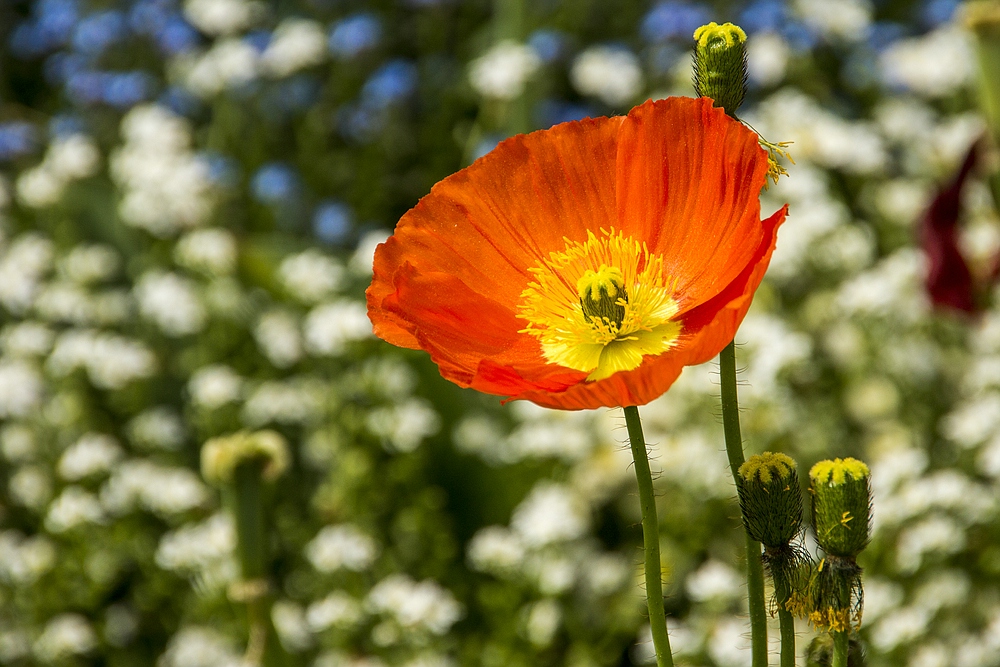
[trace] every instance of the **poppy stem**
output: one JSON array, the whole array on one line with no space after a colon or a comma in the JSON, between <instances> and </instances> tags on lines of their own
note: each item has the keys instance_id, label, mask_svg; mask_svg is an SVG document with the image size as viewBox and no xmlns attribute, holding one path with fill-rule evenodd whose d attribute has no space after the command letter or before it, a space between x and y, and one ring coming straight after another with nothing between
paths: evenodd
<instances>
[{"instance_id":1,"label":"poppy stem","mask_svg":"<svg viewBox=\"0 0 1000 667\"><path fill-rule=\"evenodd\" d=\"M849 636L847 631L838 631L832 633L833 637L833 644L832 667L847 667L848 663L849 645Z\"/></svg>"},{"instance_id":2,"label":"poppy stem","mask_svg":"<svg viewBox=\"0 0 1000 667\"><path fill-rule=\"evenodd\" d=\"M644 548L644 569L648 611L657 667L674 667L666 624L662 589L658 523L654 492L647 451L637 406L623 407L634 462L640 498Z\"/></svg>"},{"instance_id":3,"label":"poppy stem","mask_svg":"<svg viewBox=\"0 0 1000 667\"><path fill-rule=\"evenodd\" d=\"M727 453L734 481L739 485L739 468L744 462L743 445L740 426L734 342L730 342L720 353L720 368L722 415ZM761 544L746 534L748 608L751 626L752 660L753 667L768 667L767 645L767 617L765 605L763 566L761 556Z\"/></svg>"}]
</instances>

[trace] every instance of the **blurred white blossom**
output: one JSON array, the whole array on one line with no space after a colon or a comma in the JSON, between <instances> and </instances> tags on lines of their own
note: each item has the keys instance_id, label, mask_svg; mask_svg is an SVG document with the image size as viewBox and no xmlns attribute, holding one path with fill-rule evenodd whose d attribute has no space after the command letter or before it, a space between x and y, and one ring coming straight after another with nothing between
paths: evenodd
<instances>
[{"instance_id":1,"label":"blurred white blossom","mask_svg":"<svg viewBox=\"0 0 1000 667\"><path fill-rule=\"evenodd\" d=\"M582 95L596 97L610 106L619 107L634 101L641 91L644 84L642 71L638 60L634 54L627 50L608 46L593 46L582 53L574 60L570 73L570 79L575 89Z\"/></svg>"},{"instance_id":2,"label":"blurred white blossom","mask_svg":"<svg viewBox=\"0 0 1000 667\"><path fill-rule=\"evenodd\" d=\"M488 51L471 62L469 66L469 80L475 90L482 96L504 100L513 100L523 94L527 82L541 65L541 60L535 51L529 46L506 40L493 45Z\"/></svg>"},{"instance_id":3,"label":"blurred white blossom","mask_svg":"<svg viewBox=\"0 0 1000 667\"><path fill-rule=\"evenodd\" d=\"M369 536L351 523L324 527L305 549L305 555L319 572L330 573L342 569L361 571L370 567L378 555L379 551L378 544Z\"/></svg>"}]
</instances>

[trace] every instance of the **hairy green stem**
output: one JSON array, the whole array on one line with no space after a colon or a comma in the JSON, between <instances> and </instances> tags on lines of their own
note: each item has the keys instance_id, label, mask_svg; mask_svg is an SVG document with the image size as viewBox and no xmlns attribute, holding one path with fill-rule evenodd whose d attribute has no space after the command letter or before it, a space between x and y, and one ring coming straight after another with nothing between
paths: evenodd
<instances>
[{"instance_id":1,"label":"hairy green stem","mask_svg":"<svg viewBox=\"0 0 1000 667\"><path fill-rule=\"evenodd\" d=\"M832 667L847 667L848 663L849 645L849 636L847 631L832 632L834 645L833 646Z\"/></svg>"},{"instance_id":2,"label":"hairy green stem","mask_svg":"<svg viewBox=\"0 0 1000 667\"><path fill-rule=\"evenodd\" d=\"M767 616L765 606L763 566L761 556L761 545L746 533L747 579L748 607L751 627L752 659L752 667L768 667L767 645ZM739 417L735 354L735 344L731 342L720 352L720 368L722 415L727 453L734 481L738 484L739 467L745 463Z\"/></svg>"},{"instance_id":3,"label":"hairy green stem","mask_svg":"<svg viewBox=\"0 0 1000 667\"><path fill-rule=\"evenodd\" d=\"M638 408L634 406L624 407L624 412L639 490L641 509L644 549L644 569L648 610L657 667L673 667L673 662L666 625L662 589L658 523L652 479Z\"/></svg>"}]
</instances>

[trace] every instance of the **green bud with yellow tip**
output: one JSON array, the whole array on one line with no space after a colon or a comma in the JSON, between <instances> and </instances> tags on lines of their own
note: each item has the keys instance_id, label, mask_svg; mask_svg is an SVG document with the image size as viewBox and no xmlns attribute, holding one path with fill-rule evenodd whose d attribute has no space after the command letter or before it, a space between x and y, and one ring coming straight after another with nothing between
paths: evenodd
<instances>
[{"instance_id":1,"label":"green bud with yellow tip","mask_svg":"<svg viewBox=\"0 0 1000 667\"><path fill-rule=\"evenodd\" d=\"M716 107L722 107L728 115L735 117L736 111L743 102L747 91L748 77L746 45L747 35L741 28L731 23L718 24L712 22L697 29L693 35L696 42L694 57L694 70L693 83L698 96L713 98Z\"/></svg>"},{"instance_id":2,"label":"green bud with yellow tip","mask_svg":"<svg viewBox=\"0 0 1000 667\"><path fill-rule=\"evenodd\" d=\"M765 452L749 458L738 470L738 492L744 525L751 538L762 543L767 548L775 549L783 547L792 541L802 530L802 499L794 460L782 453Z\"/></svg>"},{"instance_id":3,"label":"green bud with yellow tip","mask_svg":"<svg viewBox=\"0 0 1000 667\"><path fill-rule=\"evenodd\" d=\"M252 431L240 431L232 434L211 439L204 444L201 453L202 475L210 482L221 484L232 481L235 469L245 463L258 462L261 467L261 476L268 481L272 481L281 475L288 466L289 460L288 444L282 435L271 430Z\"/></svg>"},{"instance_id":4,"label":"green bud with yellow tip","mask_svg":"<svg viewBox=\"0 0 1000 667\"><path fill-rule=\"evenodd\" d=\"M862 462L852 458L819 461L810 471L812 501L812 517L818 543L828 555L843 558L853 558L865 548L869 542L871 529L871 492L869 467Z\"/></svg>"}]
</instances>

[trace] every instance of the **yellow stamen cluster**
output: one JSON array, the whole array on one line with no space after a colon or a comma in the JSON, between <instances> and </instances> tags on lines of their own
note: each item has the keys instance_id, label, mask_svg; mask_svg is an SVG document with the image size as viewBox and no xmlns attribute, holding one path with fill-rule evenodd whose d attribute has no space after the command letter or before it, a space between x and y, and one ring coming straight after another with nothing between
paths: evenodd
<instances>
[{"instance_id":1,"label":"yellow stamen cluster","mask_svg":"<svg viewBox=\"0 0 1000 667\"><path fill-rule=\"evenodd\" d=\"M721 25L711 22L696 29L693 36L700 47L706 47L714 40L724 40L726 47L732 47L747 40L747 34L738 26L728 22Z\"/></svg>"},{"instance_id":2,"label":"yellow stamen cluster","mask_svg":"<svg viewBox=\"0 0 1000 667\"><path fill-rule=\"evenodd\" d=\"M856 459L848 457L848 458L821 461L814 465L810 471L810 479L814 485L828 483L834 486L844 485L848 475L856 481L862 481L871 474L867 465Z\"/></svg>"},{"instance_id":3,"label":"yellow stamen cluster","mask_svg":"<svg viewBox=\"0 0 1000 667\"><path fill-rule=\"evenodd\" d=\"M612 230L597 235L588 231L588 239L583 243L567 240L565 251L551 253L541 266L531 269L534 279L522 293L518 316L529 323L522 332L538 338L544 357L551 363L589 373L588 380L601 380L618 372L637 368L645 356L661 354L675 345L683 326L672 319L678 314L678 303L673 299L674 284L664 273L662 257L651 254L645 245Z\"/></svg>"},{"instance_id":4,"label":"yellow stamen cluster","mask_svg":"<svg viewBox=\"0 0 1000 667\"><path fill-rule=\"evenodd\" d=\"M768 141L758 134L758 138L759 144L768 152L768 177L776 184L780 176L788 174L787 170L778 160L779 156L786 159L792 164L796 163L787 149L793 142L788 141L784 142L773 143ZM770 186L765 180L765 190Z\"/></svg>"},{"instance_id":5,"label":"yellow stamen cluster","mask_svg":"<svg viewBox=\"0 0 1000 667\"><path fill-rule=\"evenodd\" d=\"M746 481L750 481L757 477L762 484L770 484L773 474L783 480L788 478L796 469L797 465L795 461L785 454L772 452L765 452L761 454L753 456L742 464L738 471L741 477Z\"/></svg>"}]
</instances>

